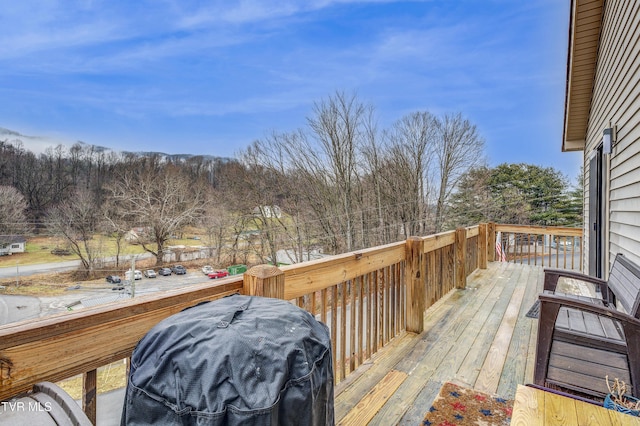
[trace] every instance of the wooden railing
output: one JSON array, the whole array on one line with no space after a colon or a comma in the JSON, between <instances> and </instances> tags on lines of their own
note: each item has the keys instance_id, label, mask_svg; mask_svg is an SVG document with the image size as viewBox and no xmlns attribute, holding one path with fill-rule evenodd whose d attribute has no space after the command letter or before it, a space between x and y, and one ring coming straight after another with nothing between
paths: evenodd
<instances>
[{"instance_id":1,"label":"wooden railing","mask_svg":"<svg viewBox=\"0 0 640 426\"><path fill-rule=\"evenodd\" d=\"M340 382L395 337L406 332L421 333L424 328L424 311L454 288L465 288L467 276L478 268L487 268L487 260L494 260L497 229L504 233L534 234L533 229L489 224L475 226L423 237L411 237L405 241L280 268L267 265L254 266L241 277L233 277L205 285L198 285L50 317L0 326L0 401L30 389L38 381L59 381L79 374L83 375L83 408L91 420L95 422L97 385L96 372L99 367L131 356L134 347L147 331L161 320L201 301L217 299L235 293L280 298L291 301L314 315L330 327L336 383ZM544 228L544 234L573 237L577 231L570 229L560 231Z\"/></svg>"},{"instance_id":2,"label":"wooden railing","mask_svg":"<svg viewBox=\"0 0 640 426\"><path fill-rule=\"evenodd\" d=\"M500 241L507 261L511 262L531 265L583 271L582 228L546 227L510 225L495 225L495 231L500 233Z\"/></svg>"}]
</instances>

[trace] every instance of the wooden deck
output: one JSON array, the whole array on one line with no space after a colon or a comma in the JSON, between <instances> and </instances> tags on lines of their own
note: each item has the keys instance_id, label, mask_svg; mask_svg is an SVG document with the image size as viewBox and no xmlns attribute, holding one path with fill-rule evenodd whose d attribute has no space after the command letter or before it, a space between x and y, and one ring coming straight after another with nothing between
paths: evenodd
<instances>
[{"instance_id":1,"label":"wooden deck","mask_svg":"<svg viewBox=\"0 0 640 426\"><path fill-rule=\"evenodd\" d=\"M419 335L407 333L398 337L336 387L335 410L336 419L339 424L357 424L384 425L399 424L416 425L420 423L443 383L449 381L512 400L515 396L517 384L532 383L538 320L525 317L542 289L543 267L495 262L485 270L478 270L470 276L465 290L454 290L425 312L425 331Z\"/></svg>"}]
</instances>

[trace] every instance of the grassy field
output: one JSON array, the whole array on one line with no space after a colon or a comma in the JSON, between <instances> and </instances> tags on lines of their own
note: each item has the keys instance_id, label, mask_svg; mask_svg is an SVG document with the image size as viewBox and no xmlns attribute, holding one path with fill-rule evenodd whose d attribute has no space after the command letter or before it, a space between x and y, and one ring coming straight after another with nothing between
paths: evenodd
<instances>
[{"instance_id":1,"label":"grassy field","mask_svg":"<svg viewBox=\"0 0 640 426\"><path fill-rule=\"evenodd\" d=\"M95 276L88 278L81 273L72 272L52 273L15 277L0 279L0 286L6 286L0 290L4 294L39 296L52 296L63 294L66 288L75 283L82 282L82 287L104 286L104 277L110 273L107 271L97 271ZM52 254L51 251L55 249L63 249L67 247L62 239L54 237L32 237L27 240L26 252L0 257L0 267L16 268L16 276L19 276L20 266L78 260L78 256L72 254L61 256ZM98 247L102 256L107 257L115 256L117 252L117 247L115 239L97 234L90 242L94 247ZM195 240L193 236L200 236L196 228L185 231L184 235L192 238L174 239L170 240L167 245L172 246L180 245L189 246L198 246L203 244L203 240ZM144 252L141 246L122 242L120 255L139 254ZM137 269L155 268L155 259L151 259L138 260L136 264ZM116 273L122 273L129 266L123 263ZM202 264L208 263L208 260L201 260Z\"/></svg>"},{"instance_id":2,"label":"grassy field","mask_svg":"<svg viewBox=\"0 0 640 426\"><path fill-rule=\"evenodd\" d=\"M9 267L19 265L46 263L78 259L78 257L73 255L65 256L58 256L51 254L51 251L57 247L63 247L57 239L53 237L37 237L28 239L26 246L26 252L14 254L10 256L4 256L0 257L0 267Z\"/></svg>"},{"instance_id":3,"label":"grassy field","mask_svg":"<svg viewBox=\"0 0 640 426\"><path fill-rule=\"evenodd\" d=\"M17 253L10 256L0 256L0 267L14 267L22 265L27 265L60 262L79 259L79 257L73 254L61 256L52 254L51 251L57 248L63 249L67 247L61 239L54 237L33 237L28 239L25 253ZM115 256L117 252L117 245L115 239L100 235L96 235L90 243L99 248L99 252L105 257ZM144 252L141 246L129 244L123 241L120 255L139 254ZM200 240L195 240L191 238L173 239L168 242L168 245L175 245L196 246L204 243Z\"/></svg>"}]
</instances>

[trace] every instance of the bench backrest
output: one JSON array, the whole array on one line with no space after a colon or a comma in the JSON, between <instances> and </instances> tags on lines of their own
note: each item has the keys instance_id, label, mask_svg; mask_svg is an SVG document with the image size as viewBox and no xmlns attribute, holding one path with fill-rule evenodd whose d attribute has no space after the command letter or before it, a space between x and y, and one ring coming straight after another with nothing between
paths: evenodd
<instances>
[{"instance_id":1,"label":"bench backrest","mask_svg":"<svg viewBox=\"0 0 640 426\"><path fill-rule=\"evenodd\" d=\"M608 283L608 287L614 294L618 303L620 303L626 312L633 317L640 318L640 267L621 254L617 254L610 273Z\"/></svg>"}]
</instances>

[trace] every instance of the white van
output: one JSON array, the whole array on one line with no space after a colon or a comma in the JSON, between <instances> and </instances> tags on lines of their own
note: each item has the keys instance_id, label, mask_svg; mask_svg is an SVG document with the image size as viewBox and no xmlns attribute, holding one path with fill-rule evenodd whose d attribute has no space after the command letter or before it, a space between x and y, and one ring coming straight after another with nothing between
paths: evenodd
<instances>
[{"instance_id":1,"label":"white van","mask_svg":"<svg viewBox=\"0 0 640 426\"><path fill-rule=\"evenodd\" d=\"M134 279L137 280L141 280L142 278L142 272L139 270L135 270L134 273ZM125 272L125 280L131 280L131 270L129 270Z\"/></svg>"}]
</instances>

